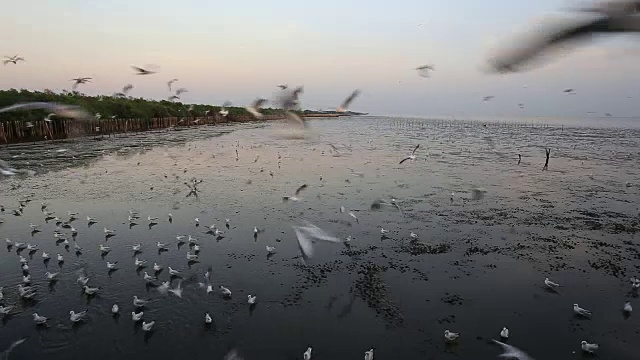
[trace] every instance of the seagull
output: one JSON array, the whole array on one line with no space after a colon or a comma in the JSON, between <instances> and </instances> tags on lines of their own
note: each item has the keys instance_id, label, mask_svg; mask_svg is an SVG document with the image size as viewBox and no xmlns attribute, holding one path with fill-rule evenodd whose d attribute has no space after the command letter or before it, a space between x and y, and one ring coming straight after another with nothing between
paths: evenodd
<instances>
[{"instance_id":1,"label":"seagull","mask_svg":"<svg viewBox=\"0 0 640 360\"><path fill-rule=\"evenodd\" d=\"M101 243L99 246L99 251L100 249L101 253L105 254L111 251L110 247L102 245Z\"/></svg>"},{"instance_id":2,"label":"seagull","mask_svg":"<svg viewBox=\"0 0 640 360\"><path fill-rule=\"evenodd\" d=\"M359 223L359 220L355 214L351 211L349 211L348 214L350 216L358 223Z\"/></svg>"},{"instance_id":3,"label":"seagull","mask_svg":"<svg viewBox=\"0 0 640 360\"><path fill-rule=\"evenodd\" d=\"M162 242L157 242L157 248L160 250L168 250L168 248L167 244L161 243Z\"/></svg>"},{"instance_id":4,"label":"seagull","mask_svg":"<svg viewBox=\"0 0 640 360\"><path fill-rule=\"evenodd\" d=\"M138 313L133 312L131 313L132 317L132 319L134 322L138 322L142 319L144 312L140 311L142 312Z\"/></svg>"},{"instance_id":5,"label":"seagull","mask_svg":"<svg viewBox=\"0 0 640 360\"><path fill-rule=\"evenodd\" d=\"M11 57L5 56L5 60L3 62L4 65L6 65L9 63L17 64L19 61L23 61L24 63L25 59L22 57L20 57L17 55Z\"/></svg>"},{"instance_id":6,"label":"seagull","mask_svg":"<svg viewBox=\"0 0 640 360\"><path fill-rule=\"evenodd\" d=\"M132 250L135 252L140 252L141 250L141 244L135 244L137 245L132 245Z\"/></svg>"},{"instance_id":7,"label":"seagull","mask_svg":"<svg viewBox=\"0 0 640 360\"><path fill-rule=\"evenodd\" d=\"M148 75L156 73L156 71L154 71L150 70L135 66L132 66L130 67L136 71L136 75Z\"/></svg>"},{"instance_id":8,"label":"seagull","mask_svg":"<svg viewBox=\"0 0 640 360\"><path fill-rule=\"evenodd\" d=\"M592 344L585 341L582 341L581 343L581 347L583 351L588 353L593 354L599 347L599 345L594 343Z\"/></svg>"},{"instance_id":9,"label":"seagull","mask_svg":"<svg viewBox=\"0 0 640 360\"><path fill-rule=\"evenodd\" d=\"M180 88L176 90L175 94L176 96L180 96L183 92L184 93L189 91L185 88Z\"/></svg>"},{"instance_id":10,"label":"seagull","mask_svg":"<svg viewBox=\"0 0 640 360\"><path fill-rule=\"evenodd\" d=\"M137 268L141 268L141 267L145 266L146 262L145 260L140 260L136 257L134 260L134 264Z\"/></svg>"},{"instance_id":11,"label":"seagull","mask_svg":"<svg viewBox=\"0 0 640 360\"><path fill-rule=\"evenodd\" d=\"M48 281L52 281L56 279L59 274L58 272L54 273L46 272L45 275L48 280Z\"/></svg>"},{"instance_id":12,"label":"seagull","mask_svg":"<svg viewBox=\"0 0 640 360\"><path fill-rule=\"evenodd\" d=\"M87 310L77 313L76 313L72 310L69 312L70 316L70 320L75 323L78 322L82 321L86 314L87 314Z\"/></svg>"},{"instance_id":13,"label":"seagull","mask_svg":"<svg viewBox=\"0 0 640 360\"><path fill-rule=\"evenodd\" d=\"M15 307L13 306L1 306L0 304L0 314L6 315L10 313L10 311Z\"/></svg>"},{"instance_id":14,"label":"seagull","mask_svg":"<svg viewBox=\"0 0 640 360\"><path fill-rule=\"evenodd\" d=\"M198 243L198 239L197 238L193 238L190 234L188 237L188 242L192 244L196 244Z\"/></svg>"},{"instance_id":15,"label":"seagull","mask_svg":"<svg viewBox=\"0 0 640 360\"><path fill-rule=\"evenodd\" d=\"M167 82L167 84L169 91L172 91L171 87L173 83L177 82L180 79L174 78Z\"/></svg>"},{"instance_id":16,"label":"seagull","mask_svg":"<svg viewBox=\"0 0 640 360\"><path fill-rule=\"evenodd\" d=\"M98 287L92 288L86 285L83 287L85 294L89 295L93 295L96 294L99 290L99 288Z\"/></svg>"},{"instance_id":17,"label":"seagull","mask_svg":"<svg viewBox=\"0 0 640 360\"><path fill-rule=\"evenodd\" d=\"M146 282L149 283L153 282L153 281L157 280L157 277L151 276L145 271L144 273L144 277L143 277Z\"/></svg>"},{"instance_id":18,"label":"seagull","mask_svg":"<svg viewBox=\"0 0 640 360\"><path fill-rule=\"evenodd\" d=\"M48 320L46 317L38 315L37 313L33 313L33 318L34 322L38 325L42 325L46 324L47 320Z\"/></svg>"},{"instance_id":19,"label":"seagull","mask_svg":"<svg viewBox=\"0 0 640 360\"><path fill-rule=\"evenodd\" d=\"M97 220L95 218L87 216L86 218L88 223L93 224L93 223L97 223Z\"/></svg>"},{"instance_id":20,"label":"seagull","mask_svg":"<svg viewBox=\"0 0 640 360\"><path fill-rule=\"evenodd\" d=\"M79 120L88 120L94 117L82 108L78 106L58 104L57 103L37 102L32 102L28 103L17 104L2 108L0 108L0 113L18 110L26 110L43 109L47 111L55 113L57 116ZM0 166L1 168L5 166Z\"/></svg>"},{"instance_id":21,"label":"seagull","mask_svg":"<svg viewBox=\"0 0 640 360\"><path fill-rule=\"evenodd\" d=\"M230 290L227 288L223 286L220 286L221 293L226 297L231 297L232 294Z\"/></svg>"},{"instance_id":22,"label":"seagull","mask_svg":"<svg viewBox=\"0 0 640 360\"><path fill-rule=\"evenodd\" d=\"M117 261L116 261L112 263L107 261L107 268L110 270L115 270L116 268L116 264L119 262Z\"/></svg>"},{"instance_id":23,"label":"seagull","mask_svg":"<svg viewBox=\"0 0 640 360\"><path fill-rule=\"evenodd\" d=\"M170 276L178 276L180 275L180 271L173 269L170 267L168 267L168 271Z\"/></svg>"},{"instance_id":24,"label":"seagull","mask_svg":"<svg viewBox=\"0 0 640 360\"><path fill-rule=\"evenodd\" d=\"M181 280L179 280L176 288L167 290L176 296L180 298L182 297L182 294L183 290L181 286Z\"/></svg>"},{"instance_id":25,"label":"seagull","mask_svg":"<svg viewBox=\"0 0 640 360\"><path fill-rule=\"evenodd\" d=\"M276 86L282 90L286 90L288 87L288 85L284 84L280 84L282 85L278 85Z\"/></svg>"},{"instance_id":26,"label":"seagull","mask_svg":"<svg viewBox=\"0 0 640 360\"><path fill-rule=\"evenodd\" d=\"M3 293L4 287L0 287L0 299L1 301L4 297L4 294Z\"/></svg>"},{"instance_id":27,"label":"seagull","mask_svg":"<svg viewBox=\"0 0 640 360\"><path fill-rule=\"evenodd\" d=\"M436 68L432 65L423 65L416 68L414 69L417 70L420 76L423 77L427 78L430 76L430 72L434 71L435 69Z\"/></svg>"},{"instance_id":28,"label":"seagull","mask_svg":"<svg viewBox=\"0 0 640 360\"><path fill-rule=\"evenodd\" d=\"M172 102L176 100L179 100L180 99L179 96L173 95L169 97L168 96L168 101Z\"/></svg>"},{"instance_id":29,"label":"seagull","mask_svg":"<svg viewBox=\"0 0 640 360\"><path fill-rule=\"evenodd\" d=\"M491 340L495 343L503 347L503 354L499 355L499 357L506 358L521 360L534 360L532 358L521 350L515 347L505 343L495 340Z\"/></svg>"},{"instance_id":30,"label":"seagull","mask_svg":"<svg viewBox=\"0 0 640 360\"><path fill-rule=\"evenodd\" d=\"M638 290L640 287L640 279L632 278L631 279L632 285L632 289L634 290Z\"/></svg>"},{"instance_id":31,"label":"seagull","mask_svg":"<svg viewBox=\"0 0 640 360\"><path fill-rule=\"evenodd\" d=\"M357 89L352 92L336 110L337 112L342 113L346 112L351 102L360 94L360 90Z\"/></svg>"},{"instance_id":32,"label":"seagull","mask_svg":"<svg viewBox=\"0 0 640 360\"><path fill-rule=\"evenodd\" d=\"M73 90L75 90L79 84L84 84L88 82L91 82L92 78L90 77L79 77L81 78L76 78L69 80L75 82L73 85Z\"/></svg>"},{"instance_id":33,"label":"seagull","mask_svg":"<svg viewBox=\"0 0 640 360\"><path fill-rule=\"evenodd\" d=\"M253 305L255 305L256 304L257 296L248 295L248 304Z\"/></svg>"},{"instance_id":34,"label":"seagull","mask_svg":"<svg viewBox=\"0 0 640 360\"><path fill-rule=\"evenodd\" d=\"M306 222L306 226L293 226L298 241L298 245L304 260L311 257L313 254L313 243L319 241L323 241L337 243L341 243L342 241L320 228L310 223Z\"/></svg>"},{"instance_id":35,"label":"seagull","mask_svg":"<svg viewBox=\"0 0 640 360\"><path fill-rule=\"evenodd\" d=\"M267 252L270 254L276 253L275 252L275 247L272 247L267 245L266 248Z\"/></svg>"},{"instance_id":36,"label":"seagull","mask_svg":"<svg viewBox=\"0 0 640 360\"><path fill-rule=\"evenodd\" d=\"M23 283L26 284L30 284L31 282L31 280L30 275L25 275L27 276L23 276Z\"/></svg>"},{"instance_id":37,"label":"seagull","mask_svg":"<svg viewBox=\"0 0 640 360\"><path fill-rule=\"evenodd\" d=\"M381 228L380 233L383 235L385 235L389 233L389 230L387 230L383 228Z\"/></svg>"},{"instance_id":38,"label":"seagull","mask_svg":"<svg viewBox=\"0 0 640 360\"><path fill-rule=\"evenodd\" d=\"M495 98L495 96L484 96L482 100L483 102L487 102Z\"/></svg>"},{"instance_id":39,"label":"seagull","mask_svg":"<svg viewBox=\"0 0 640 360\"><path fill-rule=\"evenodd\" d=\"M416 157L415 153L420 146L420 144L418 144L414 149L411 154L411 155L406 158L402 159L399 164L401 164L408 160L410 160L414 161L416 158Z\"/></svg>"},{"instance_id":40,"label":"seagull","mask_svg":"<svg viewBox=\"0 0 640 360\"><path fill-rule=\"evenodd\" d=\"M22 256L19 256L19 262L22 264L24 264L28 262L26 258Z\"/></svg>"},{"instance_id":41,"label":"seagull","mask_svg":"<svg viewBox=\"0 0 640 360\"><path fill-rule=\"evenodd\" d=\"M205 315L205 322L206 324L210 324L212 323L212 319L208 312L206 312Z\"/></svg>"},{"instance_id":42,"label":"seagull","mask_svg":"<svg viewBox=\"0 0 640 360\"><path fill-rule=\"evenodd\" d=\"M64 258L61 254L57 254L57 261L61 263L62 262L64 262Z\"/></svg>"},{"instance_id":43,"label":"seagull","mask_svg":"<svg viewBox=\"0 0 640 360\"><path fill-rule=\"evenodd\" d=\"M585 309L581 308L578 304L574 304L573 306L573 310L575 314L585 317L591 317L591 312Z\"/></svg>"},{"instance_id":44,"label":"seagull","mask_svg":"<svg viewBox=\"0 0 640 360\"><path fill-rule=\"evenodd\" d=\"M262 106L267 102L267 99L259 98L258 98L250 105L244 108L249 112L249 113L257 119L262 119L263 115L260 111Z\"/></svg>"},{"instance_id":45,"label":"seagull","mask_svg":"<svg viewBox=\"0 0 640 360\"><path fill-rule=\"evenodd\" d=\"M550 280L548 279L550 278L545 278L544 283L548 288L553 289L559 287L561 286L559 284L554 282Z\"/></svg>"},{"instance_id":46,"label":"seagull","mask_svg":"<svg viewBox=\"0 0 640 360\"><path fill-rule=\"evenodd\" d=\"M148 304L148 300L139 299L138 297L134 295L133 300L133 305L136 307L144 307L147 302Z\"/></svg>"},{"instance_id":47,"label":"seagull","mask_svg":"<svg viewBox=\"0 0 640 360\"><path fill-rule=\"evenodd\" d=\"M161 266L156 263L154 263L153 270L156 272L158 272L162 270L162 266Z\"/></svg>"},{"instance_id":48,"label":"seagull","mask_svg":"<svg viewBox=\"0 0 640 360\"><path fill-rule=\"evenodd\" d=\"M112 314L114 314L114 315L119 313L119 306L116 304L114 304L111 309Z\"/></svg>"},{"instance_id":49,"label":"seagull","mask_svg":"<svg viewBox=\"0 0 640 360\"><path fill-rule=\"evenodd\" d=\"M221 108L218 113L222 116L225 117L230 113L228 112L230 111L226 110L226 107L231 105L231 103L227 101L221 107Z\"/></svg>"},{"instance_id":50,"label":"seagull","mask_svg":"<svg viewBox=\"0 0 640 360\"><path fill-rule=\"evenodd\" d=\"M196 254L191 254L188 252L187 251L186 256L187 260L190 261L196 261L198 259L198 255Z\"/></svg>"},{"instance_id":51,"label":"seagull","mask_svg":"<svg viewBox=\"0 0 640 360\"><path fill-rule=\"evenodd\" d=\"M83 250L82 247L81 247L76 243L74 243L74 250L77 252L81 252Z\"/></svg>"},{"instance_id":52,"label":"seagull","mask_svg":"<svg viewBox=\"0 0 640 360\"><path fill-rule=\"evenodd\" d=\"M364 360L373 360L374 358L374 350L372 347L371 349L365 352Z\"/></svg>"},{"instance_id":53,"label":"seagull","mask_svg":"<svg viewBox=\"0 0 640 360\"><path fill-rule=\"evenodd\" d=\"M632 306L630 302L626 302L624 305L623 310L625 313L630 314L632 311Z\"/></svg>"},{"instance_id":54,"label":"seagull","mask_svg":"<svg viewBox=\"0 0 640 360\"><path fill-rule=\"evenodd\" d=\"M147 323L143 321L142 326L143 331L147 332L151 331L153 326L155 323L155 321L150 321L152 322Z\"/></svg>"},{"instance_id":55,"label":"seagull","mask_svg":"<svg viewBox=\"0 0 640 360\"><path fill-rule=\"evenodd\" d=\"M25 264L22 264L21 268L24 272L28 272L29 268L27 263L23 263Z\"/></svg>"},{"instance_id":56,"label":"seagull","mask_svg":"<svg viewBox=\"0 0 640 360\"><path fill-rule=\"evenodd\" d=\"M289 111L286 111L284 115L285 116L285 120L290 124L296 125L305 128L307 127L307 124L305 120L297 114L293 112Z\"/></svg>"},{"instance_id":57,"label":"seagull","mask_svg":"<svg viewBox=\"0 0 640 360\"><path fill-rule=\"evenodd\" d=\"M86 286L89 280L89 278L83 275L78 277L77 282L83 285L84 286Z\"/></svg>"},{"instance_id":58,"label":"seagull","mask_svg":"<svg viewBox=\"0 0 640 360\"><path fill-rule=\"evenodd\" d=\"M115 231L110 229L108 229L105 227L104 226L103 231L107 236L111 235L115 235Z\"/></svg>"},{"instance_id":59,"label":"seagull","mask_svg":"<svg viewBox=\"0 0 640 360\"><path fill-rule=\"evenodd\" d=\"M149 224L157 224L158 218L156 217L151 217L149 214L147 221L148 219Z\"/></svg>"},{"instance_id":60,"label":"seagull","mask_svg":"<svg viewBox=\"0 0 640 360\"><path fill-rule=\"evenodd\" d=\"M509 337L509 332L508 328L504 327L500 333L501 338L506 339L510 338Z\"/></svg>"},{"instance_id":61,"label":"seagull","mask_svg":"<svg viewBox=\"0 0 640 360\"><path fill-rule=\"evenodd\" d=\"M284 196L283 198L283 202L286 202L290 200L293 201L299 201L302 199L298 197L301 191L307 188L309 186L306 184L302 184L304 185L299 186L295 192L295 195L293 196Z\"/></svg>"},{"instance_id":62,"label":"seagull","mask_svg":"<svg viewBox=\"0 0 640 360\"><path fill-rule=\"evenodd\" d=\"M640 32L640 18L636 15L638 7L638 1L618 2L608 2L601 6L582 10L588 12L597 13L597 15L589 19L577 20L570 24L565 24L553 28L549 27L542 35L538 32L524 43L520 40L517 47L511 50L503 52L490 60L491 70L502 73L521 71L524 66L550 49L563 46L571 42L590 40L594 34L603 33L611 34L629 32Z\"/></svg>"},{"instance_id":63,"label":"seagull","mask_svg":"<svg viewBox=\"0 0 640 360\"><path fill-rule=\"evenodd\" d=\"M306 360L310 360L311 358L312 348L310 347L308 347L306 351L303 354L303 359Z\"/></svg>"},{"instance_id":64,"label":"seagull","mask_svg":"<svg viewBox=\"0 0 640 360\"><path fill-rule=\"evenodd\" d=\"M457 341L459 337L459 333L450 332L449 330L445 330L444 336L446 341L451 342Z\"/></svg>"},{"instance_id":65,"label":"seagull","mask_svg":"<svg viewBox=\"0 0 640 360\"><path fill-rule=\"evenodd\" d=\"M410 236L412 239L416 239L416 240L418 239L418 235L416 233L412 232L411 231Z\"/></svg>"}]
</instances>

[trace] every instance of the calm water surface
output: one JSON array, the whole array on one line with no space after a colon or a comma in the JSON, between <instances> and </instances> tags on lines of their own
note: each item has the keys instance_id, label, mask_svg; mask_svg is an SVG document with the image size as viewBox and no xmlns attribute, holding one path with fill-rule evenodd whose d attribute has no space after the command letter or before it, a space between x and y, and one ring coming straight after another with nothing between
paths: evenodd
<instances>
[{"instance_id":1,"label":"calm water surface","mask_svg":"<svg viewBox=\"0 0 640 360\"><path fill-rule=\"evenodd\" d=\"M444 122L367 117L310 121L311 130L305 139L295 139L279 124L243 124L55 143L26 144L0 149L0 157L17 167L37 171L37 176L0 180L0 201L5 207L0 237L39 245L28 265L37 291L35 302L20 301L16 288L23 278L15 248L0 250L0 285L4 286L4 305L15 304L15 313L0 322L0 349L23 336L29 339L11 353L11 359L128 358L162 358L221 359L233 347L247 359L301 359L306 346L313 346L313 359L361 359L368 348L375 347L375 359L493 359L501 350L488 342L505 326L512 332L509 342L538 359L581 359L580 341L600 343L599 359L637 359L640 316L623 317L622 306L628 299L639 310L640 302L628 278L640 276L639 230L640 130L620 127L522 126L500 123ZM142 243L141 259L183 271L183 298L165 294L144 283L144 271L136 272L131 244ZM292 227L305 219L341 238L352 237L351 247L318 243L316 255L304 266ZM46 223L39 204L44 201L65 221L67 211L79 211L77 243L85 249L79 256L54 241L55 222ZM155 332L146 333L130 319L133 295L152 300L144 310L146 321L156 320ZM200 262L187 264L188 245L178 246L175 235L190 234L201 242ZM223 284L234 292L231 299L223 299L218 292L208 294L197 285L210 265L214 289ZM85 271L101 293L88 299L76 282L78 271ZM370 211L372 201L395 198L403 210ZM79 311L89 309L88 321L72 327L68 310ZM594 312L592 320L576 318L571 310L574 302ZM281 202L302 183L308 184L300 202ZM445 329L462 333L458 345L446 345L443 336ZM41 251L66 256L64 264L42 262ZM202 179L197 197L189 196L185 180ZM36 327L32 320L33 311L50 318L48 328ZM546 276L563 285L557 293L547 291L542 283ZM10 213L30 193L33 199L18 217ZM140 212L139 226L130 227L127 217L129 208ZM211 223L225 231L223 239L204 233ZM49 286L44 271L60 271L59 282ZM417 160L398 164L418 143ZM548 172L543 170L545 147L552 149ZM119 270L108 274L105 261L118 261ZM170 244L169 252L157 252L156 241ZM250 310L247 294L258 296L258 305ZM102 258L98 244L109 245L113 250ZM203 325L206 310L215 319L211 327ZM115 319L109 311L118 302L122 315ZM118 235L106 240L102 228L114 229ZM146 217L160 217L159 225L148 227ZM40 224L42 232L31 235L29 223ZM484 188L484 198L474 199L473 188ZM96 217L99 222L89 228L85 216ZM268 258L265 246L276 246L276 254ZM359 221L340 211L341 206L353 211ZM157 275L162 282L170 278L166 270ZM381 238L380 227L390 230L387 238ZM253 226L265 231L253 238Z\"/></svg>"}]
</instances>

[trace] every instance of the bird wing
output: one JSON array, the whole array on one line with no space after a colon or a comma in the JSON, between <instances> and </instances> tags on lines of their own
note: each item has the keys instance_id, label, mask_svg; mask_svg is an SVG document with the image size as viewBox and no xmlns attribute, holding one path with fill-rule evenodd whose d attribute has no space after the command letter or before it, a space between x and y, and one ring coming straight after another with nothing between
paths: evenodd
<instances>
[{"instance_id":1,"label":"bird wing","mask_svg":"<svg viewBox=\"0 0 640 360\"><path fill-rule=\"evenodd\" d=\"M521 67L530 62L551 48L560 44L572 41L586 40L590 39L594 32L609 31L610 19L605 17L599 17L597 19L570 25L564 25L563 27L549 28L542 35L535 35L527 41L511 51L506 52L490 61L493 70L500 72L516 72Z\"/></svg>"},{"instance_id":2,"label":"bird wing","mask_svg":"<svg viewBox=\"0 0 640 360\"><path fill-rule=\"evenodd\" d=\"M307 126L306 123L301 117L294 113L288 111L286 112L285 113L285 117L288 122L305 127Z\"/></svg>"},{"instance_id":3,"label":"bird wing","mask_svg":"<svg viewBox=\"0 0 640 360\"><path fill-rule=\"evenodd\" d=\"M304 260L306 260L313 255L313 247L312 240L303 232L301 227L297 226L293 226L294 231L296 234L298 245Z\"/></svg>"},{"instance_id":4,"label":"bird wing","mask_svg":"<svg viewBox=\"0 0 640 360\"><path fill-rule=\"evenodd\" d=\"M256 109L260 109L267 101L267 99L262 98L258 98L253 102L252 107L254 107Z\"/></svg>"},{"instance_id":5,"label":"bird wing","mask_svg":"<svg viewBox=\"0 0 640 360\"><path fill-rule=\"evenodd\" d=\"M403 159L398 163L401 164L402 164L406 161L411 159L412 158L408 157Z\"/></svg>"},{"instance_id":6,"label":"bird wing","mask_svg":"<svg viewBox=\"0 0 640 360\"><path fill-rule=\"evenodd\" d=\"M341 109L345 109L346 110L352 101L360 94L360 90L356 89L346 98L340 107Z\"/></svg>"},{"instance_id":7,"label":"bird wing","mask_svg":"<svg viewBox=\"0 0 640 360\"><path fill-rule=\"evenodd\" d=\"M495 340L493 342L501 346L502 346L504 353L498 356L505 358L512 358L520 360L535 360L527 354L521 350L511 345Z\"/></svg>"},{"instance_id":8,"label":"bird wing","mask_svg":"<svg viewBox=\"0 0 640 360\"><path fill-rule=\"evenodd\" d=\"M420 146L420 144L416 145L416 146L412 152L412 155L415 155L415 153Z\"/></svg>"},{"instance_id":9,"label":"bird wing","mask_svg":"<svg viewBox=\"0 0 640 360\"><path fill-rule=\"evenodd\" d=\"M145 69L135 66L131 66L131 68L135 70L140 74L147 72Z\"/></svg>"},{"instance_id":10,"label":"bird wing","mask_svg":"<svg viewBox=\"0 0 640 360\"><path fill-rule=\"evenodd\" d=\"M301 185L296 191L295 194L296 196L299 195L300 192L306 188L307 188L307 184L305 184Z\"/></svg>"}]
</instances>

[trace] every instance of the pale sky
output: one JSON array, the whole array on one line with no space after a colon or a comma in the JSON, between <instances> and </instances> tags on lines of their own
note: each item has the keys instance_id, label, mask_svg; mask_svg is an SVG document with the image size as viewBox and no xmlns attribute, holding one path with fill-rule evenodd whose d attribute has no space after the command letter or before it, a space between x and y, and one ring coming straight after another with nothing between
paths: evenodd
<instances>
[{"instance_id":1,"label":"pale sky","mask_svg":"<svg viewBox=\"0 0 640 360\"><path fill-rule=\"evenodd\" d=\"M562 14L558 11L576 2L560 0L451 0L325 0L321 1L265 0L212 1L208 0L28 0L8 1L4 0L0 11L0 56L21 54L28 62L0 67L0 88L50 89L56 91L72 88L71 78L86 76L95 78L92 83L80 86L79 90L89 94L112 94L128 83L135 85L130 95L158 99L167 98L169 94L165 84L171 78L181 79L174 86L189 89L181 98L187 103L220 104L227 99L240 107L259 96L271 98L277 84L304 85L305 92L301 99L304 109L335 108L353 89L360 88L364 93L352 103L352 110L376 114L474 116L514 115L535 116L581 116L590 111L632 117L640 112L640 56L640 43L630 35L602 40L531 72L513 75L494 75L483 72L491 49L546 16ZM160 73L148 76L135 76L130 65L158 64ZM432 63L436 70L429 79L419 77L414 67ZM577 96L566 96L561 93L564 88L576 88ZM496 96L493 102L481 103L484 95ZM525 103L525 109L519 109L517 103Z\"/></svg>"}]
</instances>

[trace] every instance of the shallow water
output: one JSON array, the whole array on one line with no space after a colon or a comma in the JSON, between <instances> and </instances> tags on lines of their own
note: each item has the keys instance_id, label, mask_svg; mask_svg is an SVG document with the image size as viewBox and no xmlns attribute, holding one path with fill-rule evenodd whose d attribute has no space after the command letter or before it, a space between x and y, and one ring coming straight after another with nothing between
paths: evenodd
<instances>
[{"instance_id":1,"label":"shallow water","mask_svg":"<svg viewBox=\"0 0 640 360\"><path fill-rule=\"evenodd\" d=\"M52 255L63 253L66 262L44 264L38 250L28 264L37 292L35 302L20 302L16 289L22 277L15 248L0 252L0 285L4 285L4 303L18 306L17 314L3 319L0 329L0 350L22 336L30 338L11 353L12 360L46 355L50 360L84 356L108 360L120 355L142 358L221 358L234 347L247 359L301 359L306 346L313 346L313 359L355 359L374 346L376 359L496 358L501 350L488 342L506 325L512 333L509 342L538 359L581 359L580 341L598 342L600 358L635 359L638 353L633 343L640 333L640 317L623 317L622 306L627 299L640 308L628 278L640 276L640 249L635 234L640 228L638 217L640 130L623 128L529 127L491 123L458 123L362 117L310 121L311 130L305 139L296 138L279 124L245 124L123 136L104 140L84 139L71 142L27 144L0 149L0 156L16 167L35 170L38 176L0 180L0 202L6 207L0 237L35 244ZM130 244L143 243L140 258L166 267L158 276L167 281L167 265L183 272L184 296L180 299L149 287L135 268ZM319 243L313 258L302 264L292 227L305 219L341 238L352 237L351 247ZM43 201L65 221L69 210L79 212L77 243L85 249L79 256L54 242L54 222L45 223L39 204ZM144 333L130 318L133 294L151 301L143 318L157 321L154 333ZM186 264L188 245L176 246L177 234L191 234L201 241L200 263ZM198 286L208 266L213 268L212 285L230 287L233 297L224 300L218 292L208 294ZM90 274L90 285L102 287L98 296L88 299L75 281L80 268ZM396 198L402 209L369 210L377 198ZM68 311L90 309L87 322L71 327ZM594 312L591 320L575 318L572 311L574 302ZM281 202L302 183L308 184L300 202ZM50 318L49 328L37 328L30 317L33 311ZM446 345L443 336L445 329L462 333L458 345ZM34 196L20 217L9 213L30 193ZM185 181L202 178L197 197L190 196ZM557 293L547 291L542 283L546 276L563 285ZM50 287L43 274L47 269L61 272L59 281ZM211 223L226 231L222 239L203 233ZM129 228L127 210L139 210L140 225ZM418 143L417 160L398 164ZM542 171L545 146L552 149L548 171ZM122 316L114 319L109 312L113 303L120 304ZM156 241L170 243L170 252L157 253ZM119 261L119 270L108 275L106 261ZM102 259L97 245L108 244L113 250ZM258 305L250 310L246 295L258 295ZM486 189L482 199L473 200L473 187ZM160 217L159 225L148 228L147 215ZM204 327L204 311L211 313L215 325ZM42 232L31 235L28 223L41 224ZM118 235L106 240L102 227L114 229ZM355 212L358 222L340 210L340 205ZM276 246L276 254L268 258L265 245ZM97 217L99 223L89 227L85 216ZM390 230L387 238L381 238L380 227ZM253 227L265 230L254 240ZM224 228L224 218L231 219L230 229ZM420 240L408 237L413 230Z\"/></svg>"}]
</instances>

